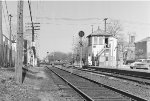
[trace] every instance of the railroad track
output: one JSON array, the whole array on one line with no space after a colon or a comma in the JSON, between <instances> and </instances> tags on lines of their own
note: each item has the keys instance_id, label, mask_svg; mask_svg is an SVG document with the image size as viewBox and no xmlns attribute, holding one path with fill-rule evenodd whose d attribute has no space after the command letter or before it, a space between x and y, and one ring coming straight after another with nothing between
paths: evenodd
<instances>
[{"instance_id":1,"label":"railroad track","mask_svg":"<svg viewBox=\"0 0 150 101\"><path fill-rule=\"evenodd\" d=\"M85 69L83 69L75 68L82 71L92 72L93 73L100 74L113 77L125 80L133 81L138 83L143 84L150 85L150 77L147 77L135 75L133 74L134 75L127 73L129 74L125 73L113 72L108 71L110 72L105 71L90 69L91 70Z\"/></svg>"},{"instance_id":2,"label":"railroad track","mask_svg":"<svg viewBox=\"0 0 150 101\"><path fill-rule=\"evenodd\" d=\"M72 87L71 87L59 77L54 73L48 69L47 68L45 72L51 77L49 78L53 78L52 79L55 84L55 86L56 84L58 88L60 93L62 94L60 96L64 98L65 99L67 99L67 101L71 101L69 100L74 101L83 101L85 100L81 97L83 96L80 96L77 92L72 89Z\"/></svg>"},{"instance_id":3,"label":"railroad track","mask_svg":"<svg viewBox=\"0 0 150 101\"><path fill-rule=\"evenodd\" d=\"M63 80L69 85L85 99L85 101L147 101L143 99L127 93L116 89L99 83L77 75L75 75L69 72L62 70L58 68L52 67L50 67L49 70L51 70L53 72L59 77Z\"/></svg>"}]
</instances>

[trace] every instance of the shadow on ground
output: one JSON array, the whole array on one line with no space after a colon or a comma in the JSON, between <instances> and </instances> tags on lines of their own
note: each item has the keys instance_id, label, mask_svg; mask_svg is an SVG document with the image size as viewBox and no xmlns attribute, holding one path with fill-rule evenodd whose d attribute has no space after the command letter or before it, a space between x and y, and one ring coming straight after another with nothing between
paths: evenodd
<instances>
[{"instance_id":1,"label":"shadow on ground","mask_svg":"<svg viewBox=\"0 0 150 101\"><path fill-rule=\"evenodd\" d=\"M36 75L34 75L38 73L39 72L34 72L26 68L21 69L23 70L22 73L22 84L27 76L28 78L32 79L37 79Z\"/></svg>"},{"instance_id":2,"label":"shadow on ground","mask_svg":"<svg viewBox=\"0 0 150 101\"><path fill-rule=\"evenodd\" d=\"M43 77L40 77L36 75L40 72L36 72L26 68L23 68L22 75L22 84L24 82L25 78L36 79L43 79Z\"/></svg>"}]
</instances>

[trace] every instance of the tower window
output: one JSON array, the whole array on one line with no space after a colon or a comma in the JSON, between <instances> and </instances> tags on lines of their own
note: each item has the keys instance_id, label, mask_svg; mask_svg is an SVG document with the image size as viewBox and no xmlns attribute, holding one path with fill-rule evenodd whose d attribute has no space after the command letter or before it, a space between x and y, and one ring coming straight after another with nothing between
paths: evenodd
<instances>
[{"instance_id":1,"label":"tower window","mask_svg":"<svg viewBox=\"0 0 150 101\"><path fill-rule=\"evenodd\" d=\"M108 49L108 38L105 38L106 49L107 47Z\"/></svg>"},{"instance_id":2,"label":"tower window","mask_svg":"<svg viewBox=\"0 0 150 101\"><path fill-rule=\"evenodd\" d=\"M104 43L103 42L103 38L101 37L99 37L99 45L103 45Z\"/></svg>"},{"instance_id":3,"label":"tower window","mask_svg":"<svg viewBox=\"0 0 150 101\"><path fill-rule=\"evenodd\" d=\"M89 46L93 45L92 44L92 37L89 37L88 42L89 40L88 45Z\"/></svg>"},{"instance_id":4,"label":"tower window","mask_svg":"<svg viewBox=\"0 0 150 101\"><path fill-rule=\"evenodd\" d=\"M108 57L106 57L106 61L108 61Z\"/></svg>"},{"instance_id":5,"label":"tower window","mask_svg":"<svg viewBox=\"0 0 150 101\"><path fill-rule=\"evenodd\" d=\"M94 44L97 44L98 40L97 41L98 37L95 36L94 39Z\"/></svg>"}]
</instances>

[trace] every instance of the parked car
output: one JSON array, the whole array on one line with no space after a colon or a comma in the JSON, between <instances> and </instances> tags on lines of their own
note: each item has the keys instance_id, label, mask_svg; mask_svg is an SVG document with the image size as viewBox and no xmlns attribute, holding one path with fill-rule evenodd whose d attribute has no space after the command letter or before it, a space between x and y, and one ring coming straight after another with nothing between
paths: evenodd
<instances>
[{"instance_id":1,"label":"parked car","mask_svg":"<svg viewBox=\"0 0 150 101\"><path fill-rule=\"evenodd\" d=\"M143 60L143 62L149 64L150 66L150 59L147 59Z\"/></svg>"},{"instance_id":2,"label":"parked car","mask_svg":"<svg viewBox=\"0 0 150 101\"><path fill-rule=\"evenodd\" d=\"M145 59L140 59L136 60L136 62L143 62L147 60Z\"/></svg>"},{"instance_id":3,"label":"parked car","mask_svg":"<svg viewBox=\"0 0 150 101\"><path fill-rule=\"evenodd\" d=\"M135 62L130 64L130 68L133 69L150 69L150 60L148 59L140 59L136 61Z\"/></svg>"}]
</instances>

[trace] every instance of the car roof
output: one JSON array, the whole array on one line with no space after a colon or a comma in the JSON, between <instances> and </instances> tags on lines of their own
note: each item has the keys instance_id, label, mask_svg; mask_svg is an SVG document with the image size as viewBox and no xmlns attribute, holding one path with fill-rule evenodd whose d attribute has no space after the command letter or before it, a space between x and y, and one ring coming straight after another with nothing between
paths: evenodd
<instances>
[{"instance_id":1,"label":"car roof","mask_svg":"<svg viewBox=\"0 0 150 101\"><path fill-rule=\"evenodd\" d=\"M150 60L150 59L136 59L139 60Z\"/></svg>"},{"instance_id":2,"label":"car roof","mask_svg":"<svg viewBox=\"0 0 150 101\"><path fill-rule=\"evenodd\" d=\"M145 59L137 59L140 60L147 60Z\"/></svg>"}]
</instances>

